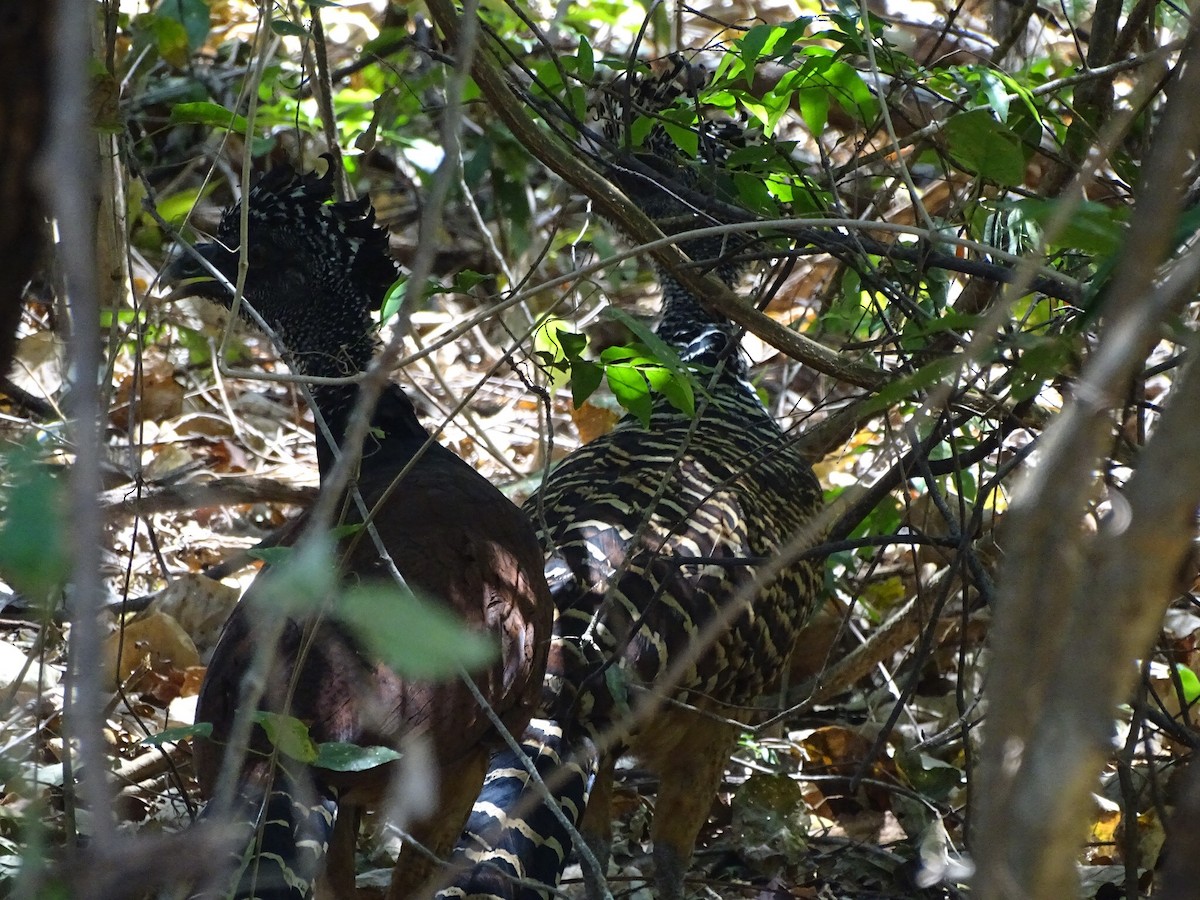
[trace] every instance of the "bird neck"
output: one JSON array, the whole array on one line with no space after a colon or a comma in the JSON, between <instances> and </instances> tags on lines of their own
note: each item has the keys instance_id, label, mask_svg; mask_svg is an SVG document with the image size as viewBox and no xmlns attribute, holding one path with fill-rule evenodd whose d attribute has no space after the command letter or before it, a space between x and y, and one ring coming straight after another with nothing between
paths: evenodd
<instances>
[{"instance_id":1,"label":"bird neck","mask_svg":"<svg viewBox=\"0 0 1200 900\"><path fill-rule=\"evenodd\" d=\"M726 374L743 379L747 371L744 359L737 345L738 339L735 327L726 317L715 314L703 305L695 295L664 270L660 270L659 278L663 294L663 311L655 334L678 351L683 361L694 365L713 367L723 362Z\"/></svg>"},{"instance_id":2,"label":"bird neck","mask_svg":"<svg viewBox=\"0 0 1200 900\"><path fill-rule=\"evenodd\" d=\"M288 361L297 375L307 378L331 379L353 377L367 370L375 353L371 319L365 308L357 315L351 307L316 302L304 308L289 309L287 319L270 323L288 351ZM328 476L335 462L332 446L342 447L358 397L359 382L315 383L310 386L313 402L328 430L317 428L317 456L322 479ZM371 416L371 431L364 444L364 458L374 454L382 444L403 441L423 443L427 435L417 419L411 403L398 387L390 385L384 389ZM340 309L336 318L322 315L323 310Z\"/></svg>"},{"instance_id":3,"label":"bird neck","mask_svg":"<svg viewBox=\"0 0 1200 900\"><path fill-rule=\"evenodd\" d=\"M365 371L370 364L374 351L371 320L366 311L356 315L348 309L335 317L324 316L321 311L338 307L334 304L314 303L307 307L288 309L288 318L270 323L288 351L288 363L300 377L324 379L353 377ZM313 383L310 388L315 405L329 425L339 445L344 435L345 419L354 404L358 389L357 382L339 384Z\"/></svg>"},{"instance_id":4,"label":"bird neck","mask_svg":"<svg viewBox=\"0 0 1200 900\"><path fill-rule=\"evenodd\" d=\"M384 388L371 414L370 429L364 440L362 452L362 470L369 468L376 457L393 468L401 465L424 445L429 436L427 430L421 425L411 401L398 385L388 384ZM358 399L358 384L330 386L319 392L314 389L314 399L336 446L343 447L353 411ZM328 477L336 461L332 448L322 431L318 428L317 443L317 459L322 482Z\"/></svg>"}]
</instances>

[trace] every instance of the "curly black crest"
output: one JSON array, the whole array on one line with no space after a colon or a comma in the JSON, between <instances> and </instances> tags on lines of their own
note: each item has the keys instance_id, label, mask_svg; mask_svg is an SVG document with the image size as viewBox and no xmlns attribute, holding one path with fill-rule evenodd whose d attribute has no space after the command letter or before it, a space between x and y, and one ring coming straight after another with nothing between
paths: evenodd
<instances>
[{"instance_id":1,"label":"curly black crest","mask_svg":"<svg viewBox=\"0 0 1200 900\"><path fill-rule=\"evenodd\" d=\"M378 226L368 198L332 204L332 169L321 177L314 172L300 174L287 165L263 175L243 201L228 209L223 215L213 243L197 245L196 250L227 278L231 285L236 284L240 254L242 208L247 209L247 270L243 297L280 336L304 374L325 376L350 375L365 368L373 354L371 310L379 309L398 272L388 253L387 231ZM230 305L233 295L216 281L196 286L196 292ZM189 270L186 263L173 273L177 277L207 275L194 262Z\"/></svg>"},{"instance_id":2,"label":"curly black crest","mask_svg":"<svg viewBox=\"0 0 1200 900\"><path fill-rule=\"evenodd\" d=\"M258 240L274 243L286 240L293 241L288 249L294 254L313 252L323 268L346 275L368 300L370 309L379 309L387 290L397 278L397 267L388 255L387 231L376 225L374 211L367 196L352 201L329 203L333 195L333 169L320 176L313 172L301 174L287 165L274 168L254 185L247 200L250 251L262 255L255 247ZM241 203L223 213L216 237L227 247L236 247L240 242Z\"/></svg>"}]
</instances>

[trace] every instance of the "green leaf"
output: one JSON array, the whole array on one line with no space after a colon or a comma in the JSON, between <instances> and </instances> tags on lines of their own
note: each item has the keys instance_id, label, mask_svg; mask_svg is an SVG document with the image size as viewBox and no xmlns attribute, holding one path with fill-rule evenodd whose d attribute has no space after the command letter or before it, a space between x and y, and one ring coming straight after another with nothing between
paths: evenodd
<instances>
[{"instance_id":1,"label":"green leaf","mask_svg":"<svg viewBox=\"0 0 1200 900\"><path fill-rule=\"evenodd\" d=\"M491 636L468 628L461 620L442 605L421 599L390 584L366 584L348 590L333 607L332 615L350 629L372 656L386 664L403 677L427 680L453 677L462 669L477 670L496 658L497 649Z\"/></svg>"},{"instance_id":2,"label":"green leaf","mask_svg":"<svg viewBox=\"0 0 1200 900\"><path fill-rule=\"evenodd\" d=\"M964 783L964 776L962 771L952 765L927 754L911 751L904 751L896 755L896 761L900 769L913 787L921 794L933 800L942 800L949 796L952 791Z\"/></svg>"},{"instance_id":3,"label":"green leaf","mask_svg":"<svg viewBox=\"0 0 1200 900\"><path fill-rule=\"evenodd\" d=\"M639 419L645 428L649 428L653 405L647 380L636 366L614 364L606 367L605 372L608 384L618 402L621 406Z\"/></svg>"},{"instance_id":4,"label":"green leaf","mask_svg":"<svg viewBox=\"0 0 1200 900\"><path fill-rule=\"evenodd\" d=\"M1076 249L1084 253L1099 256L1111 256L1119 250L1125 235L1126 211L1109 207L1091 200L1075 204L1065 225L1053 237L1052 246L1062 249ZM1063 201L1030 198L1016 201L1012 204L1012 209L1044 226L1054 219L1056 210Z\"/></svg>"},{"instance_id":5,"label":"green leaf","mask_svg":"<svg viewBox=\"0 0 1200 900\"><path fill-rule=\"evenodd\" d=\"M388 290L381 306L380 315L381 322L387 322L398 313L402 306L406 293L406 288L409 277L401 275Z\"/></svg>"},{"instance_id":6,"label":"green leaf","mask_svg":"<svg viewBox=\"0 0 1200 900\"><path fill-rule=\"evenodd\" d=\"M647 137L658 122L650 116L640 115L635 117L630 126L628 135L629 143L629 147L636 148L643 146Z\"/></svg>"},{"instance_id":7,"label":"green leaf","mask_svg":"<svg viewBox=\"0 0 1200 900\"><path fill-rule=\"evenodd\" d=\"M272 32L281 36L289 36L307 40L310 36L308 31L304 28L286 19L272 19L270 25Z\"/></svg>"},{"instance_id":8,"label":"green leaf","mask_svg":"<svg viewBox=\"0 0 1200 900\"><path fill-rule=\"evenodd\" d=\"M310 737L308 729L300 720L294 717L270 712L258 711L253 715L253 720L262 727L269 741L281 754L306 764L311 764L317 759L318 753L317 747Z\"/></svg>"},{"instance_id":9,"label":"green leaf","mask_svg":"<svg viewBox=\"0 0 1200 900\"><path fill-rule=\"evenodd\" d=\"M944 124L943 133L949 153L960 165L1000 185L1015 186L1024 181L1025 159L1018 136L1008 128L997 122L987 110L971 110L953 116Z\"/></svg>"},{"instance_id":10,"label":"green leaf","mask_svg":"<svg viewBox=\"0 0 1200 900\"><path fill-rule=\"evenodd\" d=\"M829 93L827 89L815 87L805 87L798 90L796 97L803 121L813 136L818 137L824 132L828 119L828 114L830 103Z\"/></svg>"},{"instance_id":11,"label":"green leaf","mask_svg":"<svg viewBox=\"0 0 1200 900\"><path fill-rule=\"evenodd\" d=\"M453 282L453 290L459 293L467 293L480 284L488 280L490 276L485 275L469 269L464 269L455 274Z\"/></svg>"},{"instance_id":12,"label":"green leaf","mask_svg":"<svg viewBox=\"0 0 1200 900\"><path fill-rule=\"evenodd\" d=\"M51 468L37 461L37 447L30 445L16 447L6 455L8 488L4 497L5 507L0 529L0 576L35 603L47 603L59 592L69 573L68 528L65 489Z\"/></svg>"},{"instance_id":13,"label":"green leaf","mask_svg":"<svg viewBox=\"0 0 1200 900\"><path fill-rule=\"evenodd\" d=\"M248 596L265 615L303 615L318 611L334 596L337 586L337 571L332 538L327 535L316 540L308 541L293 547L261 549L254 552L263 556L271 565L269 572Z\"/></svg>"},{"instance_id":14,"label":"green leaf","mask_svg":"<svg viewBox=\"0 0 1200 900\"><path fill-rule=\"evenodd\" d=\"M569 331L567 323L557 318L550 318L535 332L534 339L535 355L547 369L554 389L562 388L571 377L571 372L576 364L582 362L579 357L587 345L587 336Z\"/></svg>"},{"instance_id":15,"label":"green leaf","mask_svg":"<svg viewBox=\"0 0 1200 900\"><path fill-rule=\"evenodd\" d=\"M147 746L157 747L170 742L176 742L197 737L207 738L211 736L213 726L209 723L196 723L191 725L186 725L168 728L161 732L143 738L140 743Z\"/></svg>"},{"instance_id":16,"label":"green leaf","mask_svg":"<svg viewBox=\"0 0 1200 900\"><path fill-rule=\"evenodd\" d=\"M254 548L246 551L248 556L262 561L273 567L283 565L292 558L295 548L291 546L270 547Z\"/></svg>"},{"instance_id":17,"label":"green leaf","mask_svg":"<svg viewBox=\"0 0 1200 900\"><path fill-rule=\"evenodd\" d=\"M664 117L662 124L668 135L685 156L690 159L695 158L698 154L699 139L697 131L692 125L684 126L675 123Z\"/></svg>"},{"instance_id":18,"label":"green leaf","mask_svg":"<svg viewBox=\"0 0 1200 900\"><path fill-rule=\"evenodd\" d=\"M752 27L741 39L735 42L738 52L749 74L752 70L759 58L772 51L779 40L789 34L788 29L780 26L763 24Z\"/></svg>"},{"instance_id":19,"label":"green leaf","mask_svg":"<svg viewBox=\"0 0 1200 900\"><path fill-rule=\"evenodd\" d=\"M777 218L779 214L779 209L772 196L767 183L762 177L745 172L733 172L733 179L739 201L745 206L769 218Z\"/></svg>"},{"instance_id":20,"label":"green leaf","mask_svg":"<svg viewBox=\"0 0 1200 900\"><path fill-rule=\"evenodd\" d=\"M239 134L245 135L248 123L245 118L218 104L206 101L177 104L172 108L168 124L172 125L185 124L196 124L227 129Z\"/></svg>"},{"instance_id":21,"label":"green leaf","mask_svg":"<svg viewBox=\"0 0 1200 900\"><path fill-rule=\"evenodd\" d=\"M659 363L676 373L683 373L685 368L676 349L664 341L652 330L643 323L621 310L610 306L602 311L601 318L612 320L624 325L651 353Z\"/></svg>"},{"instance_id":22,"label":"green leaf","mask_svg":"<svg viewBox=\"0 0 1200 900\"><path fill-rule=\"evenodd\" d=\"M340 742L327 742L317 745L317 756L313 762L314 766L324 769L341 772L358 772L368 770L401 759L403 754L390 748L381 746L370 746L364 747L353 744Z\"/></svg>"},{"instance_id":23,"label":"green leaf","mask_svg":"<svg viewBox=\"0 0 1200 900\"><path fill-rule=\"evenodd\" d=\"M172 224L179 224L185 219L199 200L213 191L216 186L215 182L210 182L206 187L187 188L157 199L156 210L161 217Z\"/></svg>"},{"instance_id":24,"label":"green leaf","mask_svg":"<svg viewBox=\"0 0 1200 900\"><path fill-rule=\"evenodd\" d=\"M571 377L572 399L573 404L576 409L581 408L583 404L599 387L604 376L604 369L592 362L577 358L571 365Z\"/></svg>"},{"instance_id":25,"label":"green leaf","mask_svg":"<svg viewBox=\"0 0 1200 900\"><path fill-rule=\"evenodd\" d=\"M183 28L189 48L193 51L203 46L210 28L210 12L208 0L166 0L158 5L155 13L160 17L169 18L179 23Z\"/></svg>"},{"instance_id":26,"label":"green leaf","mask_svg":"<svg viewBox=\"0 0 1200 900\"><path fill-rule=\"evenodd\" d=\"M1003 80L995 73L987 69L982 69L979 73L980 86L988 101L988 105L1002 124L1008 121L1009 101L1007 88Z\"/></svg>"},{"instance_id":27,"label":"green leaf","mask_svg":"<svg viewBox=\"0 0 1200 900\"><path fill-rule=\"evenodd\" d=\"M846 113L864 123L871 123L878 115L880 106L860 73L852 66L839 60L831 60L822 74L823 79L830 85L830 93Z\"/></svg>"},{"instance_id":28,"label":"green leaf","mask_svg":"<svg viewBox=\"0 0 1200 900\"><path fill-rule=\"evenodd\" d=\"M155 48L162 58L176 68L182 68L187 65L190 50L188 32L184 25L178 18L156 14L146 17L139 19L144 22L148 19L149 31L153 36Z\"/></svg>"},{"instance_id":29,"label":"green leaf","mask_svg":"<svg viewBox=\"0 0 1200 900\"><path fill-rule=\"evenodd\" d=\"M661 367L652 367L642 370L652 389L665 396L672 405L681 412L691 417L695 416L695 399L690 378L680 377L666 369Z\"/></svg>"},{"instance_id":30,"label":"green leaf","mask_svg":"<svg viewBox=\"0 0 1200 900\"><path fill-rule=\"evenodd\" d=\"M1017 365L1012 371L1010 392L1014 401L1019 402L1038 395L1044 384L1063 373L1070 360L1070 348L1066 341L1057 337L1031 337L1029 346L1021 356Z\"/></svg>"},{"instance_id":31,"label":"green leaf","mask_svg":"<svg viewBox=\"0 0 1200 900\"><path fill-rule=\"evenodd\" d=\"M1188 667L1180 663L1176 663L1176 668L1182 688L1185 702L1190 705L1196 702L1200 697L1200 681L1195 672Z\"/></svg>"},{"instance_id":32,"label":"green leaf","mask_svg":"<svg viewBox=\"0 0 1200 900\"><path fill-rule=\"evenodd\" d=\"M577 74L583 80L589 82L593 80L595 74L594 59L594 54L591 46L584 35L580 35L577 56Z\"/></svg>"}]
</instances>

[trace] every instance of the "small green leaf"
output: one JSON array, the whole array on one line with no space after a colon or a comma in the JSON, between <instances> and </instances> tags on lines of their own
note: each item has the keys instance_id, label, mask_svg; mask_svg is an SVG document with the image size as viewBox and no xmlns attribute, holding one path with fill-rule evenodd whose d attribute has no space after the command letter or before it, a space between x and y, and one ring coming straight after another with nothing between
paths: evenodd
<instances>
[{"instance_id":1,"label":"small green leaf","mask_svg":"<svg viewBox=\"0 0 1200 900\"><path fill-rule=\"evenodd\" d=\"M575 408L580 409L583 404L599 387L604 376L604 369L592 362L581 359L576 359L571 366L572 401Z\"/></svg>"},{"instance_id":2,"label":"small green leaf","mask_svg":"<svg viewBox=\"0 0 1200 900\"><path fill-rule=\"evenodd\" d=\"M593 80L595 72L594 63L594 54L591 46L583 35L580 35L577 56L577 74L583 80L589 82Z\"/></svg>"},{"instance_id":3,"label":"small green leaf","mask_svg":"<svg viewBox=\"0 0 1200 900\"><path fill-rule=\"evenodd\" d=\"M628 682L628 674L622 666L618 665L605 666L604 673L605 687L613 700L618 719L622 719L632 713L629 701Z\"/></svg>"},{"instance_id":4,"label":"small green leaf","mask_svg":"<svg viewBox=\"0 0 1200 900\"><path fill-rule=\"evenodd\" d=\"M337 586L337 571L332 538L326 535L319 539L305 542L293 547L261 549L255 552L275 561L267 574L248 596L257 607L267 615L303 615L318 611L333 597Z\"/></svg>"},{"instance_id":5,"label":"small green leaf","mask_svg":"<svg viewBox=\"0 0 1200 900\"><path fill-rule=\"evenodd\" d=\"M1176 668L1182 688L1185 702L1190 705L1196 702L1200 697L1200 681L1195 672L1188 667L1180 663L1176 663Z\"/></svg>"},{"instance_id":6,"label":"small green leaf","mask_svg":"<svg viewBox=\"0 0 1200 900\"><path fill-rule=\"evenodd\" d=\"M779 210L773 199L767 184L762 177L743 172L734 172L733 179L737 196L742 205L757 212L769 218L779 218Z\"/></svg>"},{"instance_id":7,"label":"small green leaf","mask_svg":"<svg viewBox=\"0 0 1200 900\"><path fill-rule=\"evenodd\" d=\"M149 17L149 31L153 35L156 49L163 59L176 68L183 68L187 63L190 50L188 33L184 24L177 18L156 14Z\"/></svg>"},{"instance_id":8,"label":"small green leaf","mask_svg":"<svg viewBox=\"0 0 1200 900\"><path fill-rule=\"evenodd\" d=\"M735 42L739 54L748 72L752 71L758 59L764 54L770 51L778 40L785 34L785 29L778 26L764 24L754 26L739 40Z\"/></svg>"},{"instance_id":9,"label":"small green leaf","mask_svg":"<svg viewBox=\"0 0 1200 900\"><path fill-rule=\"evenodd\" d=\"M648 367L642 371L653 390L663 395L678 410L689 416L695 416L695 399L690 380L685 377L679 377L665 368L659 367Z\"/></svg>"},{"instance_id":10,"label":"small green leaf","mask_svg":"<svg viewBox=\"0 0 1200 900\"><path fill-rule=\"evenodd\" d=\"M927 754L911 751L905 751L897 754L896 759L897 765L913 787L922 795L934 800L942 800L948 797L952 791L964 783L963 772L954 766Z\"/></svg>"},{"instance_id":11,"label":"small green leaf","mask_svg":"<svg viewBox=\"0 0 1200 900\"><path fill-rule=\"evenodd\" d=\"M158 198L156 205L157 212L163 219L174 224L179 224L185 219L199 200L210 193L216 186L215 182L210 182L204 189L196 188L187 188L175 193Z\"/></svg>"},{"instance_id":12,"label":"small green leaf","mask_svg":"<svg viewBox=\"0 0 1200 900\"><path fill-rule=\"evenodd\" d=\"M643 323L621 310L610 306L602 310L601 317L620 323L630 330L640 343L648 349L658 362L672 371L679 373L684 372L684 367L676 349L664 341L652 330Z\"/></svg>"},{"instance_id":13,"label":"small green leaf","mask_svg":"<svg viewBox=\"0 0 1200 900\"><path fill-rule=\"evenodd\" d=\"M244 117L234 113L219 104L208 101L177 103L171 110L169 125L188 124L196 124L227 129L239 134L246 134L247 123Z\"/></svg>"},{"instance_id":14,"label":"small green leaf","mask_svg":"<svg viewBox=\"0 0 1200 900\"><path fill-rule=\"evenodd\" d=\"M879 114L879 104L861 74L852 66L839 60L831 60L821 75L828 84L831 95L847 114L865 123L871 123ZM821 79L815 79L815 83L819 83Z\"/></svg>"},{"instance_id":15,"label":"small green leaf","mask_svg":"<svg viewBox=\"0 0 1200 900\"><path fill-rule=\"evenodd\" d=\"M348 590L333 607L332 615L348 627L372 655L402 676L427 680L452 677L462 669L476 670L492 661L496 655L496 646L492 636L467 628L459 618L441 605L421 599L390 584L366 584Z\"/></svg>"},{"instance_id":16,"label":"small green leaf","mask_svg":"<svg viewBox=\"0 0 1200 900\"><path fill-rule=\"evenodd\" d=\"M823 134L828 120L828 114L830 102L828 90L824 88L810 87L805 87L798 90L796 96L802 118L812 135L818 137Z\"/></svg>"},{"instance_id":17,"label":"small green leaf","mask_svg":"<svg viewBox=\"0 0 1200 900\"><path fill-rule=\"evenodd\" d=\"M331 529L330 536L335 542L339 542L344 539L355 535L362 531L366 527L360 522L350 522L337 525Z\"/></svg>"},{"instance_id":18,"label":"small green leaf","mask_svg":"<svg viewBox=\"0 0 1200 900\"><path fill-rule=\"evenodd\" d=\"M1092 200L1075 204L1065 225L1053 235L1052 244L1055 248L1072 249L1098 256L1111 256L1117 252L1124 238L1126 225L1126 211L1112 208ZM1056 210L1063 201L1031 198L1017 201L1012 204L1014 210L1044 226L1054 220Z\"/></svg>"},{"instance_id":19,"label":"small green leaf","mask_svg":"<svg viewBox=\"0 0 1200 900\"><path fill-rule=\"evenodd\" d=\"M605 370L608 385L621 406L639 419L644 427L649 428L653 405L646 379L638 368L628 365L610 364Z\"/></svg>"},{"instance_id":20,"label":"small green leaf","mask_svg":"<svg viewBox=\"0 0 1200 900\"><path fill-rule=\"evenodd\" d=\"M213 726L209 723L196 723L191 725L177 726L143 738L140 743L147 746L157 747L170 742L176 742L197 737L207 738L211 736Z\"/></svg>"},{"instance_id":21,"label":"small green leaf","mask_svg":"<svg viewBox=\"0 0 1200 900\"><path fill-rule=\"evenodd\" d=\"M578 360L589 342L587 336L583 334L560 330L558 333L558 338L564 354L568 360Z\"/></svg>"},{"instance_id":22,"label":"small green leaf","mask_svg":"<svg viewBox=\"0 0 1200 900\"><path fill-rule=\"evenodd\" d=\"M657 123L656 120L648 116L641 115L634 118L630 126L628 138L630 148L637 148L643 146L647 137L653 129Z\"/></svg>"},{"instance_id":23,"label":"small green leaf","mask_svg":"<svg viewBox=\"0 0 1200 900\"><path fill-rule=\"evenodd\" d=\"M319 768L341 772L360 772L401 759L403 754L390 748L381 746L372 746L362 747L354 744L339 742L326 742L317 745L317 755L312 764Z\"/></svg>"},{"instance_id":24,"label":"small green leaf","mask_svg":"<svg viewBox=\"0 0 1200 900\"><path fill-rule=\"evenodd\" d=\"M987 69L982 69L979 73L980 85L988 101L988 105L1002 124L1008 121L1009 103L1008 91L1004 82L998 75Z\"/></svg>"},{"instance_id":25,"label":"small green leaf","mask_svg":"<svg viewBox=\"0 0 1200 900\"><path fill-rule=\"evenodd\" d=\"M175 0L173 2L158 3L155 15L172 19L180 24L186 33L187 43L191 50L195 50L203 46L210 28L210 10L208 0Z\"/></svg>"},{"instance_id":26,"label":"small green leaf","mask_svg":"<svg viewBox=\"0 0 1200 900\"><path fill-rule=\"evenodd\" d=\"M253 716L254 721L262 727L269 741L281 754L306 764L314 763L318 755L317 747L310 737L308 729L300 720L294 717L270 712L258 711Z\"/></svg>"},{"instance_id":27,"label":"small green leaf","mask_svg":"<svg viewBox=\"0 0 1200 900\"><path fill-rule=\"evenodd\" d=\"M4 515L0 521L0 573L6 581L36 603L48 603L66 581L70 564L68 545L69 528L66 513L64 488L51 468L38 461L36 446L18 446L6 455L7 468L6 477L11 486L6 490Z\"/></svg>"},{"instance_id":28,"label":"small green leaf","mask_svg":"<svg viewBox=\"0 0 1200 900\"><path fill-rule=\"evenodd\" d=\"M400 276L387 291L381 307L380 314L381 322L387 322L398 313L406 296L407 276Z\"/></svg>"},{"instance_id":29,"label":"small green leaf","mask_svg":"<svg viewBox=\"0 0 1200 900\"><path fill-rule=\"evenodd\" d=\"M1025 160L1018 136L1005 126L996 121L987 110L971 110L953 116L944 124L943 131L948 151L963 166L1000 185L1013 186L1023 182L1025 170Z\"/></svg>"},{"instance_id":30,"label":"small green leaf","mask_svg":"<svg viewBox=\"0 0 1200 900\"><path fill-rule=\"evenodd\" d=\"M474 271L469 269L464 269L455 274L453 282L453 288L456 292L463 293L467 293L480 284L488 280L489 276Z\"/></svg>"},{"instance_id":31,"label":"small green leaf","mask_svg":"<svg viewBox=\"0 0 1200 900\"><path fill-rule=\"evenodd\" d=\"M292 558L295 548L291 546L276 546L255 548L246 551L248 556L262 561L273 567L284 565Z\"/></svg>"},{"instance_id":32,"label":"small green leaf","mask_svg":"<svg viewBox=\"0 0 1200 900\"><path fill-rule=\"evenodd\" d=\"M310 35L308 31L302 27L290 21L283 19L272 19L270 25L272 32L278 35L296 37L302 39L308 39Z\"/></svg>"},{"instance_id":33,"label":"small green leaf","mask_svg":"<svg viewBox=\"0 0 1200 900\"><path fill-rule=\"evenodd\" d=\"M552 387L557 390L565 385L571 376L571 371L587 344L587 336L569 331L567 323L557 318L550 318L536 331L534 337L535 355L545 366L550 377Z\"/></svg>"}]
</instances>

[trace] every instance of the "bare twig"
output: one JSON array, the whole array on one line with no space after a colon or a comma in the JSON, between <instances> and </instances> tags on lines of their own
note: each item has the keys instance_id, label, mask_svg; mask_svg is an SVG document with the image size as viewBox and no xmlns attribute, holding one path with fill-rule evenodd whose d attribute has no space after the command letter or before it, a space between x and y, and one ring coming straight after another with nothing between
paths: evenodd
<instances>
[{"instance_id":1,"label":"bare twig","mask_svg":"<svg viewBox=\"0 0 1200 900\"><path fill-rule=\"evenodd\" d=\"M1182 55L1179 78L1145 170L1147 174L1107 306L1113 316L1071 402L1043 436L1041 464L1032 469L1010 513L1014 536L1007 555L993 636L992 704L979 780L976 838L981 898L1059 898L1076 892L1073 858L1085 835L1087 797L1104 756L1111 750L1112 712L1128 693L1135 671L1133 660L1147 653L1191 539L1193 513L1200 496L1200 466L1193 451L1194 411L1200 400L1200 367L1192 365L1181 378L1125 492L1126 515L1112 518L1093 540L1087 541L1077 526L1089 502L1095 471L1113 432L1110 409L1120 401L1158 336L1158 325L1192 297L1200 270L1200 252L1192 250L1156 288L1160 264L1171 250L1182 197L1182 174L1200 142L1200 124L1189 103L1200 89L1200 43L1194 30Z\"/></svg>"}]
</instances>

